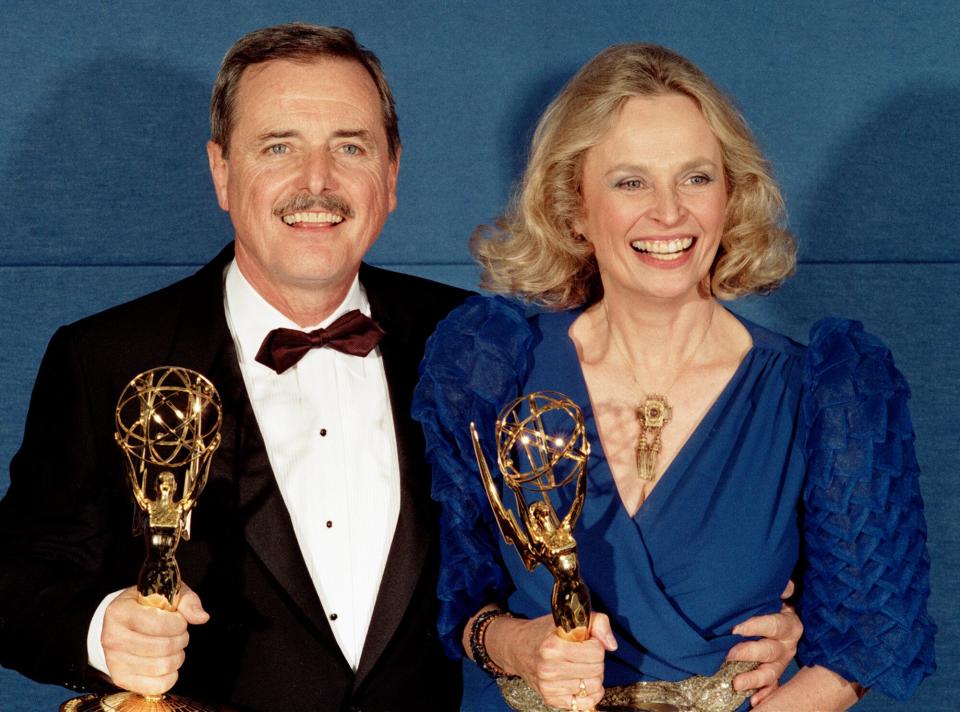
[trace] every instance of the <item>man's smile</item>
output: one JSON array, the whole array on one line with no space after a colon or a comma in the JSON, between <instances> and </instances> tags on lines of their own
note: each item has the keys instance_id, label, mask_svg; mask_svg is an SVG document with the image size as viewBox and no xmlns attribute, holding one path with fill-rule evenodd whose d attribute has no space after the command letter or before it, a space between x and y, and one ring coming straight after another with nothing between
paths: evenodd
<instances>
[{"instance_id":1,"label":"man's smile","mask_svg":"<svg viewBox=\"0 0 960 712\"><path fill-rule=\"evenodd\" d=\"M343 221L345 217L333 213L319 212L296 212L281 216L284 223L291 226L304 223L317 224L327 224L334 225Z\"/></svg>"}]
</instances>

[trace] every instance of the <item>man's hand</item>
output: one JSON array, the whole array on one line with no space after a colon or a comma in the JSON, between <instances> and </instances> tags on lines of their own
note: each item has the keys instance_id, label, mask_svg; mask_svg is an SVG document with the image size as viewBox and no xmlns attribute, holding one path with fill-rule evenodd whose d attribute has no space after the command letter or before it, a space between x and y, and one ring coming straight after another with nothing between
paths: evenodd
<instances>
[{"instance_id":1,"label":"man's hand","mask_svg":"<svg viewBox=\"0 0 960 712\"><path fill-rule=\"evenodd\" d=\"M813 710L820 712L841 712L855 705L867 690L858 684L846 680L836 673L821 666L802 667L785 685L775 690L755 708L757 712L806 712Z\"/></svg>"},{"instance_id":2,"label":"man's hand","mask_svg":"<svg viewBox=\"0 0 960 712\"><path fill-rule=\"evenodd\" d=\"M734 690L756 689L751 701L753 706L757 705L778 688L780 677L795 655L798 642L804 627L792 606L783 603L780 613L753 617L734 627L733 632L742 636L762 638L758 640L738 643L728 653L727 660L756 661L761 664L752 671L739 674L733 680ZM794 589L793 581L789 581L781 597L786 600L792 596Z\"/></svg>"},{"instance_id":3,"label":"man's hand","mask_svg":"<svg viewBox=\"0 0 960 712\"><path fill-rule=\"evenodd\" d=\"M174 685L178 677L178 671L185 659L184 651L189 640L188 625L205 623L209 618L196 593L183 584L177 611L167 611L139 604L136 586L127 589L106 608L101 639L109 674L114 684L124 689L146 695L156 695L164 693Z\"/></svg>"}]
</instances>

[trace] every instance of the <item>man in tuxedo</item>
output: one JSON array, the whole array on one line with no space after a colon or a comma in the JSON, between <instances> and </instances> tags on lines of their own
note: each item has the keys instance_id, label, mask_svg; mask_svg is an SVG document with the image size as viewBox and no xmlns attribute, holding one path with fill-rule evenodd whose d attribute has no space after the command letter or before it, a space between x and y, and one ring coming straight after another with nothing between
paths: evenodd
<instances>
[{"instance_id":1,"label":"man in tuxedo","mask_svg":"<svg viewBox=\"0 0 960 712\"><path fill-rule=\"evenodd\" d=\"M108 683L150 695L170 690L234 708L261 710L456 710L459 698L458 666L442 656L434 631L437 535L421 433L407 413L425 341L439 320L466 296L460 290L360 264L394 207L401 148L393 99L378 60L344 29L295 24L260 30L242 38L226 56L214 86L208 158L218 200L233 222L236 240L193 277L58 330L47 349L32 397L22 446L11 464L11 485L0 507L0 663L41 681L94 690ZM177 552L185 588L175 612L140 606L133 583L143 558L143 542L131 536L131 499L121 452L113 440L117 396L136 374L164 364L192 368L211 378L223 401L222 439L191 526L191 540ZM301 333L327 328L331 343Z\"/></svg>"}]
</instances>

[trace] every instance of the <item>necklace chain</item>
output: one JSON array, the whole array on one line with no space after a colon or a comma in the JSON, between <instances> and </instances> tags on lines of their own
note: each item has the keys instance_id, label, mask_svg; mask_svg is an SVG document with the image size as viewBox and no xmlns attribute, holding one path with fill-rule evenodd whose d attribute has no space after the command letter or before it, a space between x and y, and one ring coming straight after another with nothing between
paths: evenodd
<instances>
[{"instance_id":1,"label":"necklace chain","mask_svg":"<svg viewBox=\"0 0 960 712\"><path fill-rule=\"evenodd\" d=\"M686 368L690 365L702 346L712 326L712 321L716 306L712 304L707 326L690 355L679 366L673 379L662 394L643 394L644 389L636 375L636 367L621 346L613 330L606 301L603 305L611 340L615 348L627 366L631 377L641 394L641 399L634 411L640 426L640 430L635 450L637 474L639 479L652 482L656 476L658 456L662 448L661 431L672 418L673 409L669 404L666 396L673 388Z\"/></svg>"}]
</instances>

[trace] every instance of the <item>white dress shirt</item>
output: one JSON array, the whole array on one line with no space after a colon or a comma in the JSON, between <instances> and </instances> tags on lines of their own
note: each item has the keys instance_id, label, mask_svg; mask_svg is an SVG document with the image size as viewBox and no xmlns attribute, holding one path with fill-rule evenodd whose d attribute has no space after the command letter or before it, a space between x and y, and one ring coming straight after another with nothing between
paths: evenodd
<instances>
[{"instance_id":1,"label":"white dress shirt","mask_svg":"<svg viewBox=\"0 0 960 712\"><path fill-rule=\"evenodd\" d=\"M357 278L340 306L322 323L301 329L269 304L251 287L233 261L226 270L225 301L227 323L237 348L239 364L276 480L289 512L300 549L339 646L354 670L358 665L399 514L400 490L396 440L385 373L378 348L365 357L347 355L330 348L311 349L295 366L280 374L254 360L268 331L280 327L309 331L327 326L352 308L370 314L369 304Z\"/></svg>"},{"instance_id":2,"label":"white dress shirt","mask_svg":"<svg viewBox=\"0 0 960 712\"><path fill-rule=\"evenodd\" d=\"M336 640L352 669L357 669L399 514L400 480L395 431L384 369L378 348L365 357L347 355L330 348L312 349L302 360L281 375L254 360L267 333L278 326L306 331L326 326L346 312L356 308L369 315L369 304L357 278L340 306L320 324L302 329L261 298L232 261L225 272L225 310L227 324L236 347L240 369L279 489L288 510L299 547ZM104 612L118 592L104 599L94 616L87 636L90 665L108 673L100 640ZM202 516L202 496L198 516Z\"/></svg>"}]
</instances>

